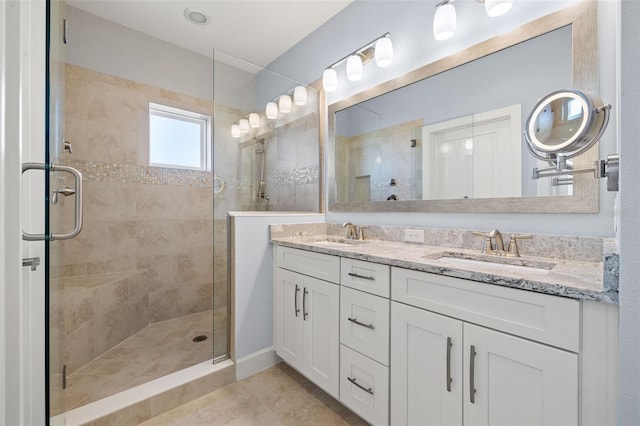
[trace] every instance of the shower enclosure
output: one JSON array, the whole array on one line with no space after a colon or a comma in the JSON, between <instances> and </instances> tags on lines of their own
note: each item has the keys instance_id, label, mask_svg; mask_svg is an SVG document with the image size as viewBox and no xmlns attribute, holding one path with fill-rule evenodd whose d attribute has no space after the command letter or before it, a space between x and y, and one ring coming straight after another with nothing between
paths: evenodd
<instances>
[{"instance_id":1,"label":"shower enclosure","mask_svg":"<svg viewBox=\"0 0 640 426\"><path fill-rule=\"evenodd\" d=\"M49 415L54 416L199 363L228 357L226 288L219 297L214 288L214 232L213 209L214 178L211 165L211 129L206 127L213 115L212 83L213 60L190 53L164 48L168 56L190 57L210 79L198 85L210 89L185 91L171 84L171 69L131 69L125 54L145 55L127 47L109 52L93 37L81 35L97 27L144 46L160 42L136 32L58 2L51 2L50 26L49 123L48 163L70 166L82 172L84 219L83 231L73 239L48 241L47 276L49 306L48 347ZM165 108L164 117L184 126L203 124L202 166L155 165L150 161L152 108L159 105ZM76 184L67 177L51 171L47 212L50 230L65 230L73 227ZM78 32L64 46L61 32L63 17ZM185 126L175 141L185 151L187 130ZM105 51L105 62L96 61L86 52ZM106 62L116 66L102 66Z\"/></svg>"}]
</instances>

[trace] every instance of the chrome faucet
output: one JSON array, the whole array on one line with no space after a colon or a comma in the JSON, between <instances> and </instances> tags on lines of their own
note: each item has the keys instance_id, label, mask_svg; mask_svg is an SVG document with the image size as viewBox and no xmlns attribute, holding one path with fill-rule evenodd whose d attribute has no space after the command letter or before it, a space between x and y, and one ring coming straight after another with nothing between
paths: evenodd
<instances>
[{"instance_id":1,"label":"chrome faucet","mask_svg":"<svg viewBox=\"0 0 640 426\"><path fill-rule=\"evenodd\" d=\"M350 222L344 222L342 226L343 228L347 228L347 238L350 239L356 239L357 237L357 232L356 228L354 224Z\"/></svg>"}]
</instances>

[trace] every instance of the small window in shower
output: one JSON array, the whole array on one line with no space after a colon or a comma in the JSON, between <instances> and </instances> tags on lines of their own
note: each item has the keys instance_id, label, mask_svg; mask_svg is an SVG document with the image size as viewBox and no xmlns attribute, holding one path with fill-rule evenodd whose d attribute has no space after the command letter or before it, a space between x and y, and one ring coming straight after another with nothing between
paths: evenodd
<instances>
[{"instance_id":1,"label":"small window in shower","mask_svg":"<svg viewBox=\"0 0 640 426\"><path fill-rule=\"evenodd\" d=\"M149 166L179 168L205 171L211 169L210 153L211 149L211 116L154 103L149 103Z\"/></svg>"}]
</instances>

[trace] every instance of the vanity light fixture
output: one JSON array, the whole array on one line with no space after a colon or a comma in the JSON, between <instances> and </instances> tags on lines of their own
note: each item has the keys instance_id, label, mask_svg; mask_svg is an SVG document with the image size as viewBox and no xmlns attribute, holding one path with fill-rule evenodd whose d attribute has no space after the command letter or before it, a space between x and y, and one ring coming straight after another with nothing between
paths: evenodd
<instances>
[{"instance_id":1,"label":"vanity light fixture","mask_svg":"<svg viewBox=\"0 0 640 426\"><path fill-rule=\"evenodd\" d=\"M453 0L444 0L437 4L433 22L433 32L435 40L442 41L451 38L455 32L457 21L456 10L453 4L452 5Z\"/></svg>"},{"instance_id":2,"label":"vanity light fixture","mask_svg":"<svg viewBox=\"0 0 640 426\"><path fill-rule=\"evenodd\" d=\"M260 126L260 116L256 113L250 113L248 117L249 124L251 128L259 128Z\"/></svg>"},{"instance_id":3,"label":"vanity light fixture","mask_svg":"<svg viewBox=\"0 0 640 426\"><path fill-rule=\"evenodd\" d=\"M306 87L302 86L296 86L293 93L293 101L295 105L302 106L306 105L307 101L307 92Z\"/></svg>"},{"instance_id":4,"label":"vanity light fixture","mask_svg":"<svg viewBox=\"0 0 640 426\"><path fill-rule=\"evenodd\" d=\"M238 124L233 124L231 127L231 134L233 138L237 138L241 137L241 133L240 128Z\"/></svg>"},{"instance_id":5,"label":"vanity light fixture","mask_svg":"<svg viewBox=\"0 0 640 426\"><path fill-rule=\"evenodd\" d=\"M265 109L265 114L267 118L268 119L272 120L277 119L278 115L278 107L276 103L274 102L268 102Z\"/></svg>"},{"instance_id":6,"label":"vanity light fixture","mask_svg":"<svg viewBox=\"0 0 640 426\"><path fill-rule=\"evenodd\" d=\"M346 69L346 73L348 80L353 81L360 80L362 76L363 66L362 58L358 54L354 54L348 58L347 63Z\"/></svg>"},{"instance_id":7,"label":"vanity light fixture","mask_svg":"<svg viewBox=\"0 0 640 426\"><path fill-rule=\"evenodd\" d=\"M484 0L485 8L486 12L489 17L497 17L505 14L512 8L513 0Z\"/></svg>"},{"instance_id":8,"label":"vanity light fixture","mask_svg":"<svg viewBox=\"0 0 640 426\"><path fill-rule=\"evenodd\" d=\"M245 134L249 133L250 127L250 125L248 119L244 118L242 119L240 119L238 125L239 125L239 129L241 134Z\"/></svg>"},{"instance_id":9,"label":"vanity light fixture","mask_svg":"<svg viewBox=\"0 0 640 426\"><path fill-rule=\"evenodd\" d=\"M291 97L288 95L281 95L279 99L278 105L279 107L279 111L283 114L289 113L290 112L292 108L292 104Z\"/></svg>"},{"instance_id":10,"label":"vanity light fixture","mask_svg":"<svg viewBox=\"0 0 640 426\"><path fill-rule=\"evenodd\" d=\"M332 92L336 90L338 85L337 74L335 67L345 61L347 61L346 68L346 72L347 78L351 81L356 81L362 78L363 66L375 58L377 66L382 68L390 65L393 58L393 48L389 33L385 33L375 39L330 65L323 71L323 87L326 92Z\"/></svg>"}]
</instances>

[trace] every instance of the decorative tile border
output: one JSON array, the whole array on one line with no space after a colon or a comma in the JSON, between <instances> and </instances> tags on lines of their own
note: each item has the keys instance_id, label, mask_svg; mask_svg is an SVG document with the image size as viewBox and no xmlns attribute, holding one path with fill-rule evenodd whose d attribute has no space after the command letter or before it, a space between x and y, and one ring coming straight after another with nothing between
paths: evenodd
<instances>
[{"instance_id":1,"label":"decorative tile border","mask_svg":"<svg viewBox=\"0 0 640 426\"><path fill-rule=\"evenodd\" d=\"M213 185L213 174L209 172L168 168L142 166L131 164L112 164L90 161L72 161L68 164L81 171L83 175L83 179L89 181L154 184L163 185L179 185L208 187Z\"/></svg>"},{"instance_id":2,"label":"decorative tile border","mask_svg":"<svg viewBox=\"0 0 640 426\"><path fill-rule=\"evenodd\" d=\"M83 180L90 181L168 185L179 185L209 187L213 187L213 173L200 171L156 167L142 166L131 164L113 164L90 161L69 161L69 165L81 171L83 175ZM274 175L267 175L265 180L268 186L296 185L319 183L320 177L319 165L305 167L278 172ZM225 182L226 186L239 190L251 188L255 184L251 176L235 176Z\"/></svg>"}]
</instances>

